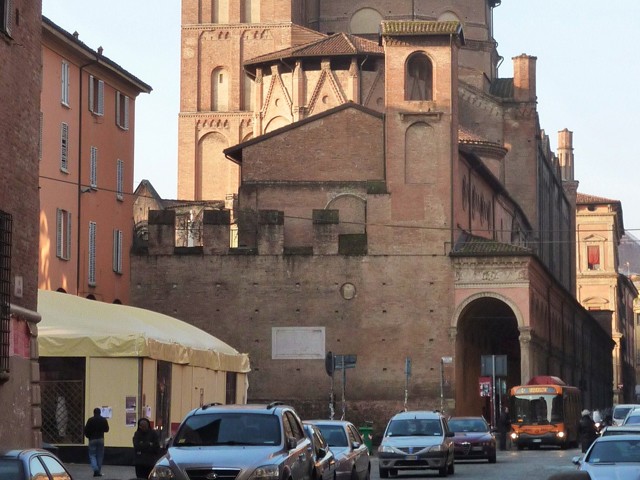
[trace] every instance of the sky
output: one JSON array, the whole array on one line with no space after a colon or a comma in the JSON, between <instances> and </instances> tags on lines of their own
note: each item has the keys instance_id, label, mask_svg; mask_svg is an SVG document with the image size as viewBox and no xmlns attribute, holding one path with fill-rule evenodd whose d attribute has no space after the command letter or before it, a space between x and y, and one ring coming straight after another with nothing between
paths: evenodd
<instances>
[{"instance_id":1,"label":"sky","mask_svg":"<svg viewBox=\"0 0 640 480\"><path fill-rule=\"evenodd\" d=\"M640 52L632 40L640 29L640 0L503 0L494 12L494 36L498 42L498 52L504 58L499 71L500 77L513 77L512 58L523 53L537 57L537 90L540 125L549 136L554 152L557 144L557 132L566 128L574 132L575 177L579 182L579 192L622 201L625 229L640 237L640 207L636 201L637 180L634 175L637 159L631 141L640 130L633 121L640 105L636 84L640 76ZM149 94L141 94L136 101L134 189L142 179L150 180L162 198L177 198L177 122L179 109L180 27L180 0L43 0L43 15L69 32L79 31L79 39L94 50L102 45L105 55L151 86L154 90Z\"/></svg>"}]
</instances>

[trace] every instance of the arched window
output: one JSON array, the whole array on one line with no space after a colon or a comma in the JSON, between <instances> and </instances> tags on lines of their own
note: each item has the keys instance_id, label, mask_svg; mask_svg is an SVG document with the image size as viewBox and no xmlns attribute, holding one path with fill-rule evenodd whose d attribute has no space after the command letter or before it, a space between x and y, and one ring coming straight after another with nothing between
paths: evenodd
<instances>
[{"instance_id":1,"label":"arched window","mask_svg":"<svg viewBox=\"0 0 640 480\"><path fill-rule=\"evenodd\" d=\"M349 24L349 32L353 34L361 34L365 35L370 34L376 34L379 32L380 24L383 19L382 15L376 10L372 8L362 8L353 14Z\"/></svg>"},{"instance_id":2,"label":"arched window","mask_svg":"<svg viewBox=\"0 0 640 480\"><path fill-rule=\"evenodd\" d=\"M427 56L421 53L416 53L409 58L406 65L405 82L405 100L414 101L429 101L433 99L433 70L431 61Z\"/></svg>"},{"instance_id":3,"label":"arched window","mask_svg":"<svg viewBox=\"0 0 640 480\"><path fill-rule=\"evenodd\" d=\"M211 77L211 111L227 111L228 109L229 79L226 70L222 68L217 68L213 70Z\"/></svg>"}]
</instances>

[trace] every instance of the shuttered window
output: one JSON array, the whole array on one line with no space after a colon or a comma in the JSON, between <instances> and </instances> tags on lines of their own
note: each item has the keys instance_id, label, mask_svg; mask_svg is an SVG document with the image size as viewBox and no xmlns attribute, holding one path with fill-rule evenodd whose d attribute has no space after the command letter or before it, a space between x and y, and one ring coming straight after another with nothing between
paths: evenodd
<instances>
[{"instance_id":1,"label":"shuttered window","mask_svg":"<svg viewBox=\"0 0 640 480\"><path fill-rule=\"evenodd\" d=\"M97 226L96 222L89 222L89 241L88 264L88 283L91 287L96 285L96 244Z\"/></svg>"},{"instance_id":2,"label":"shuttered window","mask_svg":"<svg viewBox=\"0 0 640 480\"><path fill-rule=\"evenodd\" d=\"M97 171L98 151L97 147L92 146L90 150L90 186L93 188L97 188Z\"/></svg>"},{"instance_id":3,"label":"shuttered window","mask_svg":"<svg viewBox=\"0 0 640 480\"><path fill-rule=\"evenodd\" d=\"M61 66L61 103L66 106L69 106L69 63L63 60Z\"/></svg>"},{"instance_id":4,"label":"shuttered window","mask_svg":"<svg viewBox=\"0 0 640 480\"><path fill-rule=\"evenodd\" d=\"M13 21L13 4L12 0L0 0L0 32L4 33L9 36L11 36L11 32Z\"/></svg>"},{"instance_id":5,"label":"shuttered window","mask_svg":"<svg viewBox=\"0 0 640 480\"><path fill-rule=\"evenodd\" d=\"M121 230L113 230L113 271L120 274L122 273L122 254L123 234Z\"/></svg>"},{"instance_id":6,"label":"shuttered window","mask_svg":"<svg viewBox=\"0 0 640 480\"><path fill-rule=\"evenodd\" d=\"M104 81L98 79L90 74L89 79L89 110L96 115L100 116L104 115Z\"/></svg>"},{"instance_id":7,"label":"shuttered window","mask_svg":"<svg viewBox=\"0 0 640 480\"><path fill-rule=\"evenodd\" d=\"M63 122L61 125L61 146L60 169L64 172L68 172L68 160L69 138L69 129L68 124Z\"/></svg>"},{"instance_id":8,"label":"shuttered window","mask_svg":"<svg viewBox=\"0 0 640 480\"><path fill-rule=\"evenodd\" d=\"M123 192L123 188L124 162L118 158L117 162L116 183L116 198L121 201L124 199Z\"/></svg>"},{"instance_id":9,"label":"shuttered window","mask_svg":"<svg viewBox=\"0 0 640 480\"><path fill-rule=\"evenodd\" d=\"M11 271L11 251L12 229L12 215L0 210L0 372L5 373L9 372L10 327Z\"/></svg>"},{"instance_id":10,"label":"shuttered window","mask_svg":"<svg viewBox=\"0 0 640 480\"><path fill-rule=\"evenodd\" d=\"M71 213L62 209L57 209L56 220L56 256L63 260L69 260L71 257Z\"/></svg>"},{"instance_id":11,"label":"shuttered window","mask_svg":"<svg viewBox=\"0 0 640 480\"><path fill-rule=\"evenodd\" d=\"M116 92L116 122L117 126L125 130L129 130L129 97L125 95L120 92Z\"/></svg>"}]
</instances>

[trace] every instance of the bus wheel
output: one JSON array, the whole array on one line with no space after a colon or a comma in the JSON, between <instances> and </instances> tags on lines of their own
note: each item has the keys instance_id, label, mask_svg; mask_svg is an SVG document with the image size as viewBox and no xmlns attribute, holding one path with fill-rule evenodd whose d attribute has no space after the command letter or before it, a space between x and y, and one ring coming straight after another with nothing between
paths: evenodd
<instances>
[{"instance_id":1,"label":"bus wheel","mask_svg":"<svg viewBox=\"0 0 640 480\"><path fill-rule=\"evenodd\" d=\"M521 451L522 450L524 449L524 445L522 443L518 443L517 445L517 449Z\"/></svg>"}]
</instances>

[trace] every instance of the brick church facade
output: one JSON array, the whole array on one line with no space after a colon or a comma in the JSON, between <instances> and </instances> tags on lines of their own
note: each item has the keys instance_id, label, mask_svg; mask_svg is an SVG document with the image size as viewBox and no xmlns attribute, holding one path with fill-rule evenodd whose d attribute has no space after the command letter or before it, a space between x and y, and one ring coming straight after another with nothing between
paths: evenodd
<instances>
[{"instance_id":1,"label":"brick church facade","mask_svg":"<svg viewBox=\"0 0 640 480\"><path fill-rule=\"evenodd\" d=\"M217 2L183 1L182 104L180 119L179 196L192 200L238 195L235 208L204 211L200 246L175 247L175 214L167 210L150 212L147 247L132 255L132 303L183 319L250 354L253 370L249 377L249 401L281 399L297 406L305 417L328 417L331 384L339 398L343 384L338 375L332 383L325 371L325 352L357 356L356 366L346 372L346 417L355 422L373 420L380 429L392 413L404 408L443 408L450 413L479 415L489 407L478 391L482 355L507 355L506 387L523 383L536 375L555 375L583 389L585 407L600 408L611 405L611 332L578 303L575 296L575 210L577 183L573 177L573 147L562 134L557 156L537 118L535 57L523 55L513 59L513 78L497 77L498 56L491 23L496 0L419 2L372 1L350 6L338 1L310 2ZM229 248L231 222L238 231L238 247ZM405 373L408 360L412 365L410 378Z\"/></svg>"}]
</instances>

